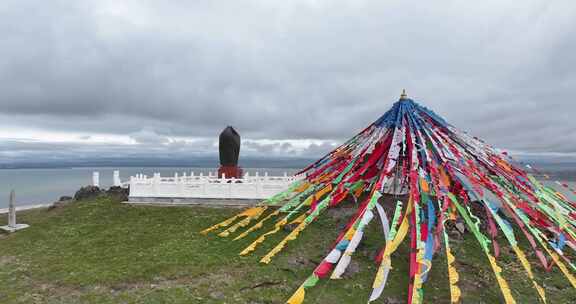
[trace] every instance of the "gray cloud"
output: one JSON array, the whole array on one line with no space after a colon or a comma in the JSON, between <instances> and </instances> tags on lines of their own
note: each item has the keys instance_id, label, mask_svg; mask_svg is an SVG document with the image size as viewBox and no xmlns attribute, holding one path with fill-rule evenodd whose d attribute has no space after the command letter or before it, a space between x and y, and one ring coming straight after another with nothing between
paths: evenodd
<instances>
[{"instance_id":1,"label":"gray cloud","mask_svg":"<svg viewBox=\"0 0 576 304\"><path fill-rule=\"evenodd\" d=\"M167 141L148 134L134 144L100 143L78 143L44 142L20 140L6 140L0 141L0 168L6 167L35 165L50 166L57 165L80 166L100 164L122 166L135 164L140 166L151 165L165 165L216 166L218 162L217 157L217 141L210 139L198 139L191 142L183 141ZM255 162L254 160L273 159L277 162L266 162L268 167L283 166L301 166L313 160L318 155L328 152L335 147L330 144L312 144L309 148L297 150L289 143L277 143L265 144L247 140L243 145L240 163L251 167L263 165L260 161ZM298 162L284 162L290 158L296 158Z\"/></svg>"},{"instance_id":2,"label":"gray cloud","mask_svg":"<svg viewBox=\"0 0 576 304\"><path fill-rule=\"evenodd\" d=\"M233 125L247 139L321 139L326 143L299 149L284 143L265 144L247 141L245 150L266 155L271 151L279 155L321 155L334 144L351 136L385 112L397 98L402 87L418 101L434 110L453 124L499 147L529 152L576 153L576 104L572 100L576 92L576 4L569 1L484 1L480 3L401 1L233 1L140 1L4 0L0 7L0 127L30 127L45 130L128 135L137 142L139 151L168 154L174 149L191 149L190 144L169 141L168 136L184 136L212 141L224 126ZM102 153L131 153L133 146L109 144L96 149L93 145L75 146L74 151L98 151ZM53 151L58 145L26 142L37 150ZM12 142L1 145L3 153L17 154ZM214 145L196 143L195 151L213 151Z\"/></svg>"},{"instance_id":3,"label":"gray cloud","mask_svg":"<svg viewBox=\"0 0 576 304\"><path fill-rule=\"evenodd\" d=\"M162 136L158 134L152 129L145 128L137 132L132 133L129 135L136 143L141 144L165 144L169 142L169 138Z\"/></svg>"}]
</instances>

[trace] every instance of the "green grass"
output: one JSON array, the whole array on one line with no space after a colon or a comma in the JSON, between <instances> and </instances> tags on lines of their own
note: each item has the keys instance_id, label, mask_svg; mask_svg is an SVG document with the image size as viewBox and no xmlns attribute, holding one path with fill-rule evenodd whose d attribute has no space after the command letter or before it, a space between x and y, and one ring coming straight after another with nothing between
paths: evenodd
<instances>
[{"instance_id":1,"label":"green grass","mask_svg":"<svg viewBox=\"0 0 576 304\"><path fill-rule=\"evenodd\" d=\"M235 242L212 235L202 236L199 231L236 213L239 209L225 209L190 207L138 207L121 204L111 197L103 196L97 199L75 203L65 207L52 210L40 209L19 213L19 222L31 224L30 228L10 235L0 234L0 303L283 303L321 261L345 219L324 215L303 232L297 240L293 241L266 266L257 262L260 258L288 233L283 231L270 238L249 257L241 257L237 254L256 236ZM366 303L376 268L371 258L382 244L381 228L375 220L353 259L359 271L342 280L323 280L306 295L306 303ZM463 293L463 303L502 303L500 293L485 256L471 235L466 235L466 240L451 242L457 260L456 265L461 277L460 287ZM379 303L405 303L408 283L408 239L393 256L393 268L387 286ZM521 267L503 245L503 254L498 260L510 285L518 303L538 303L537 296ZM545 286L550 303L576 303L576 293L556 267L549 273L542 272L532 254L530 259L539 279ZM449 303L449 293L445 256L443 251L435 256L429 279L425 286L425 303ZM527 254L532 252L527 246L523 246Z\"/></svg>"}]
</instances>

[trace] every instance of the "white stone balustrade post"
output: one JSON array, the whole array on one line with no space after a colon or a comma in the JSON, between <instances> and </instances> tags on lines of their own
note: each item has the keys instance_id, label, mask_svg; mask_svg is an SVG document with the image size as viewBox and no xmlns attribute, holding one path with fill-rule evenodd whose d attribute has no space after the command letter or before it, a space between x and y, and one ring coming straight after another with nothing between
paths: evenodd
<instances>
[{"instance_id":1,"label":"white stone balustrade post","mask_svg":"<svg viewBox=\"0 0 576 304\"><path fill-rule=\"evenodd\" d=\"M235 180L237 180L233 177L229 180L231 181L228 185L228 191L226 199L227 198L232 198L233 196L233 188L235 185Z\"/></svg>"},{"instance_id":2,"label":"white stone balustrade post","mask_svg":"<svg viewBox=\"0 0 576 304\"><path fill-rule=\"evenodd\" d=\"M198 181L200 182L201 192L203 196L206 196L207 194L207 189L208 183L207 183L202 180Z\"/></svg>"},{"instance_id":3,"label":"white stone balustrade post","mask_svg":"<svg viewBox=\"0 0 576 304\"><path fill-rule=\"evenodd\" d=\"M153 193L154 197L158 197L160 185L161 183L161 178L160 173L154 173L152 179L152 184Z\"/></svg>"},{"instance_id":4,"label":"white stone balustrade post","mask_svg":"<svg viewBox=\"0 0 576 304\"><path fill-rule=\"evenodd\" d=\"M256 196L257 198L261 198L262 196L262 184L260 179L256 178L255 180L256 190ZM258 173L256 173L256 177L258 177Z\"/></svg>"},{"instance_id":5,"label":"white stone balustrade post","mask_svg":"<svg viewBox=\"0 0 576 304\"><path fill-rule=\"evenodd\" d=\"M120 174L119 170L114 170L113 173L113 186L119 187L120 186L121 186Z\"/></svg>"},{"instance_id":6,"label":"white stone balustrade post","mask_svg":"<svg viewBox=\"0 0 576 304\"><path fill-rule=\"evenodd\" d=\"M98 187L100 186L99 177L99 172L95 171L94 173L93 171L92 182L93 186Z\"/></svg>"}]
</instances>

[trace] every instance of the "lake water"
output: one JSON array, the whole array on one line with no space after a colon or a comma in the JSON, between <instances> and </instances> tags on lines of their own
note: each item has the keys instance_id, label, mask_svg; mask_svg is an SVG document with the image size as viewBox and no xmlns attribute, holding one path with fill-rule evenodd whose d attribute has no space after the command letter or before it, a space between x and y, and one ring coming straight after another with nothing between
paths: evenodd
<instances>
[{"instance_id":1,"label":"lake water","mask_svg":"<svg viewBox=\"0 0 576 304\"><path fill-rule=\"evenodd\" d=\"M159 168L149 167L127 167L125 168L75 168L53 169L4 169L0 170L0 209L8 207L9 194L12 188L16 191L16 205L20 206L51 203L58 200L60 196L72 196L80 187L92 184L92 173L97 170L100 174L100 186L104 188L111 187L113 180L113 170L119 170L122 182L128 181L130 176L140 173L152 176L154 172L159 172L163 176L173 176L175 172L179 172L180 176L184 171L189 175L192 170L198 175L201 171L205 176L210 171L215 173L218 169L210 168L189 168L163 167ZM244 168L244 172L248 171L252 175L258 172L262 175L266 172L272 176L279 176L286 172L293 175L299 169L259 168Z\"/></svg>"},{"instance_id":2,"label":"lake water","mask_svg":"<svg viewBox=\"0 0 576 304\"><path fill-rule=\"evenodd\" d=\"M6 169L0 170L0 209L8 206L9 193L12 188L16 190L16 205L20 206L51 203L58 200L60 196L72 196L80 187L92 184L92 172L96 171L100 173L100 186L106 188L112 186L113 170L120 170L121 181L127 181L130 176L140 173L151 176L157 171L163 176L173 176L176 171L181 175L183 171L189 174L193 170L197 175L201 172L206 175L210 172L216 172L215 168L195 168L163 167L159 168L151 167L140 167L108 168L77 168L55 169ZM267 172L272 176L279 176L286 172L291 175L299 169L259 168L245 168L244 172L248 171L252 175L257 172L262 175ZM572 200L576 200L576 196L551 182L547 182L566 195ZM575 188L576 182L567 183Z\"/></svg>"}]
</instances>

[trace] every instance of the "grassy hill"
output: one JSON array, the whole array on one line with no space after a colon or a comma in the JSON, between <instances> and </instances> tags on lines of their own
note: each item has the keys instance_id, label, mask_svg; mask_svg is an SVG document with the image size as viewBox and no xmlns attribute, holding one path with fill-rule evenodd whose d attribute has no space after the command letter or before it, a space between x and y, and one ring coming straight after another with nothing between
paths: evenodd
<instances>
[{"instance_id":1,"label":"grassy hill","mask_svg":"<svg viewBox=\"0 0 576 304\"><path fill-rule=\"evenodd\" d=\"M238 212L238 210L194 207L138 207L121 204L114 197L102 196L96 199L77 202L61 208L32 210L19 215L19 222L31 224L31 228L10 235L0 234L0 303L273 303L283 303L320 262L345 219L336 213L322 217L308 228L298 239L292 242L268 265L258 264L259 258L288 233L279 233L265 243L251 256L241 257L237 254L253 239L233 242L213 235L201 236L199 231ZM376 268L371 259L383 242L380 227L373 225L369 229L366 239L355 255L347 278L342 280L325 280L307 294L306 303L366 303ZM459 285L463 293L463 303L502 303L496 281L480 248L471 235L467 235L464 240L453 240L452 245L457 260L456 265L461 277ZM407 296L408 276L408 243L406 240L393 257L393 269L383 295L378 303L404 303ZM519 264L502 241L503 253L499 260L518 303L538 303L537 296ZM568 283L556 267L549 273L542 272L533 256L529 256L539 279L546 288L549 303L576 303L576 292ZM449 303L449 293L445 257L442 251L435 256L429 279L425 286L425 303ZM523 244L527 254L532 252Z\"/></svg>"}]
</instances>

